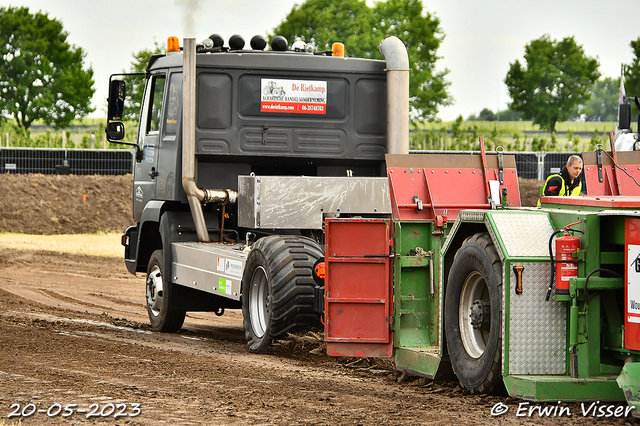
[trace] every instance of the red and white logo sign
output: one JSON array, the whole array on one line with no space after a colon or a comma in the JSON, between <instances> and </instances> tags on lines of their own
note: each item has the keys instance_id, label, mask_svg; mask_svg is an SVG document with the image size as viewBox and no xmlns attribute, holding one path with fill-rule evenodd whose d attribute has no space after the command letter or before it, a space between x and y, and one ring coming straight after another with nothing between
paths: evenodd
<instances>
[{"instance_id":1,"label":"red and white logo sign","mask_svg":"<svg viewBox=\"0 0 640 426\"><path fill-rule=\"evenodd\" d=\"M327 86L327 81L288 80L263 78L261 81L261 112L297 113L310 114L326 114Z\"/></svg>"}]
</instances>

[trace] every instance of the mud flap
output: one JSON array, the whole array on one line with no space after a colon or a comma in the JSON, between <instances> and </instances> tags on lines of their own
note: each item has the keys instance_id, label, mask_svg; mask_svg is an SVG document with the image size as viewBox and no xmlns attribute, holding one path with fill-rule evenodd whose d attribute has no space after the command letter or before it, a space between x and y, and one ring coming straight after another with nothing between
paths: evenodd
<instances>
[{"instance_id":1,"label":"mud flap","mask_svg":"<svg viewBox=\"0 0 640 426\"><path fill-rule=\"evenodd\" d=\"M635 406L635 408L632 412L632 415L637 418L640 418L640 363L628 363L623 367L622 371L616 380L621 389L623 390L628 406Z\"/></svg>"}]
</instances>

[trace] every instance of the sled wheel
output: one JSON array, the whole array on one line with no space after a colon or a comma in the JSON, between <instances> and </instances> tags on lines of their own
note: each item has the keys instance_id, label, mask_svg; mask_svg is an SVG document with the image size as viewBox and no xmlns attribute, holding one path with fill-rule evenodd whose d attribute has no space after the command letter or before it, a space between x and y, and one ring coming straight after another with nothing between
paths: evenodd
<instances>
[{"instance_id":1,"label":"sled wheel","mask_svg":"<svg viewBox=\"0 0 640 426\"><path fill-rule=\"evenodd\" d=\"M461 384L473 393L490 393L501 384L501 350L502 338L501 321L502 277L501 262L495 247L488 234L482 233L471 236L465 241L455 255L450 271L445 296L445 332L449 354L453 369Z\"/></svg>"}]
</instances>

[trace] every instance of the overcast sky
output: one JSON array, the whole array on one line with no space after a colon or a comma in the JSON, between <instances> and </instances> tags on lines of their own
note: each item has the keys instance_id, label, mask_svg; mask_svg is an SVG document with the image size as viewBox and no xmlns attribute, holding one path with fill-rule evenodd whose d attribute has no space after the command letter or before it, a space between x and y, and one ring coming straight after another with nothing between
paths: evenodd
<instances>
[{"instance_id":1,"label":"overcast sky","mask_svg":"<svg viewBox=\"0 0 640 426\"><path fill-rule=\"evenodd\" d=\"M603 76L619 77L621 63L630 63L633 59L629 41L640 38L640 0L538 0L534 2L513 0L423 0L425 9L439 18L445 38L438 53L441 58L436 65L440 69L449 68L450 92L455 100L454 105L440 110L438 117L446 121L453 120L459 115L476 114L486 107L493 110L506 108L509 99L504 80L510 63L523 58L525 44L547 33L556 40L571 36L583 47L587 55L598 58ZM168 36L204 38L213 33L219 33L227 40L232 34L241 34L248 41L255 34L265 35L281 22L299 0L83 0L0 0L0 6L27 6L33 14L40 10L61 21L69 35L70 42L83 48L87 54L86 61L93 67L96 92L93 103L97 110L91 116L104 117L108 79L110 74L129 69L133 52L153 47L155 41L164 42ZM187 9L195 12L185 19Z\"/></svg>"}]
</instances>

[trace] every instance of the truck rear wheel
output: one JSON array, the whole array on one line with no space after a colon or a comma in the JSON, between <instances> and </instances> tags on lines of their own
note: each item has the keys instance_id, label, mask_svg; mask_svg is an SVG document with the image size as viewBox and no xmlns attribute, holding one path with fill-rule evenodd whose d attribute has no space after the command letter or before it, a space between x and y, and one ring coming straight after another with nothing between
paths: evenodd
<instances>
[{"instance_id":1,"label":"truck rear wheel","mask_svg":"<svg viewBox=\"0 0 640 426\"><path fill-rule=\"evenodd\" d=\"M154 330L162 332L173 332L179 330L182 326L184 322L186 311L173 308L176 290L175 285L165 280L164 267L164 259L162 250L155 250L151 255L147 270L146 288L147 310L151 325Z\"/></svg>"},{"instance_id":2,"label":"truck rear wheel","mask_svg":"<svg viewBox=\"0 0 640 426\"><path fill-rule=\"evenodd\" d=\"M243 319L246 341L251 352L262 352L274 341L283 337L290 332L314 325L319 322L314 310L314 291L315 283L311 275L313 265L323 254L318 244L311 239L299 236L282 236L274 235L262 238L255 243L248 257L242 281L242 299Z\"/></svg>"},{"instance_id":3,"label":"truck rear wheel","mask_svg":"<svg viewBox=\"0 0 640 426\"><path fill-rule=\"evenodd\" d=\"M501 262L495 247L488 234L482 233L467 238L455 255L449 275L445 298L445 332L449 354L453 369L461 384L473 393L490 393L501 384L501 321L502 275Z\"/></svg>"}]
</instances>

